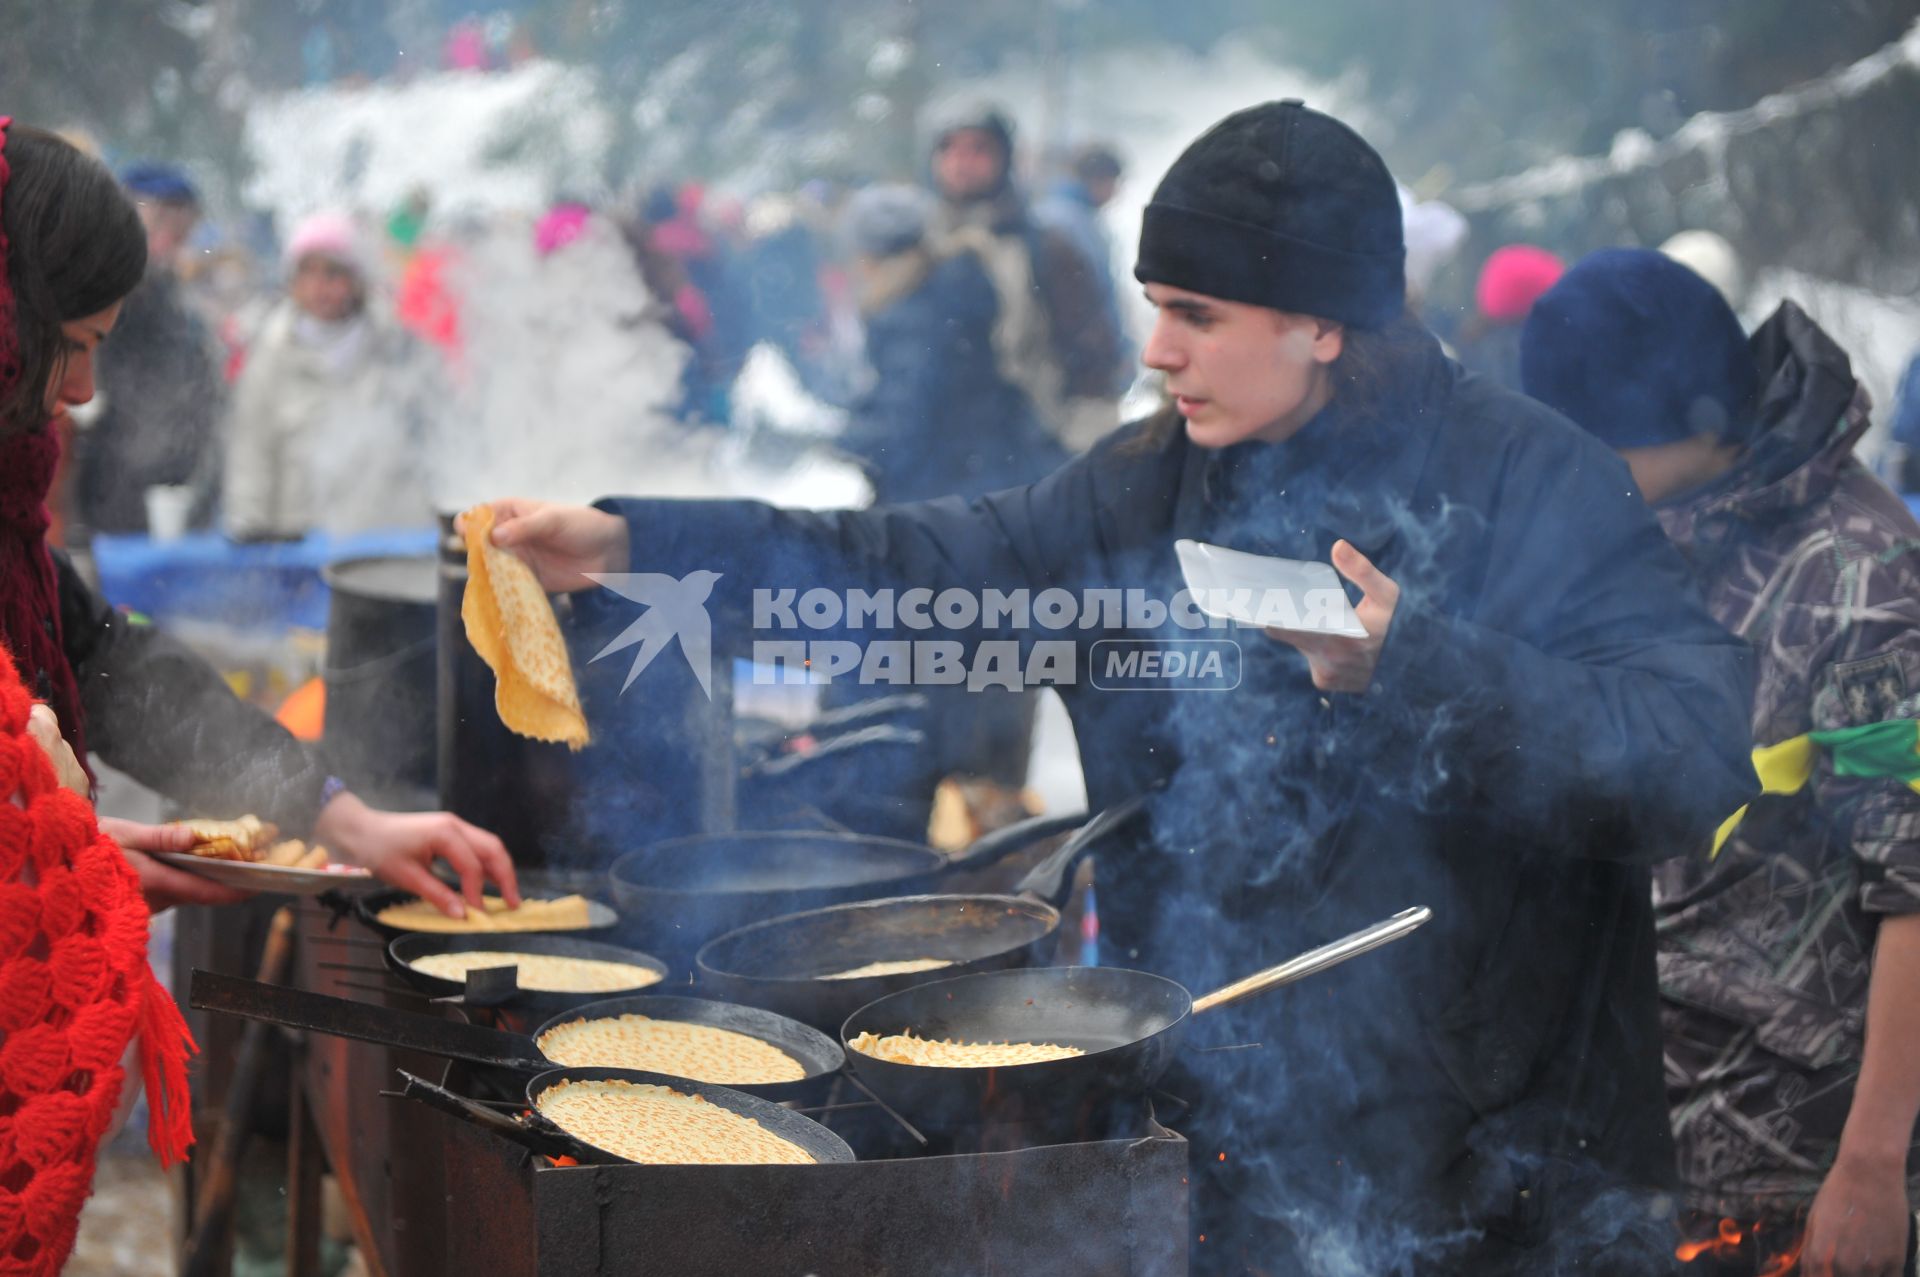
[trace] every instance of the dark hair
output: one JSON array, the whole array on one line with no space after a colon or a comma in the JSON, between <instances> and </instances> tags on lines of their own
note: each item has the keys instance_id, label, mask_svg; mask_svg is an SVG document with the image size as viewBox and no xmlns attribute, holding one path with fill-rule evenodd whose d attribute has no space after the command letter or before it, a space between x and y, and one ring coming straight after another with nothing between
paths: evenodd
<instances>
[{"instance_id":1,"label":"dark hair","mask_svg":"<svg viewBox=\"0 0 1920 1277\"><path fill-rule=\"evenodd\" d=\"M147 259L146 234L135 207L106 167L52 133L24 125L8 130L4 153L12 174L0 195L0 223L8 240L5 267L14 296L14 322L21 368L14 387L0 402L0 434L39 425L48 384L58 374L66 349L61 325L106 309L132 292L144 275Z\"/></svg>"},{"instance_id":2,"label":"dark hair","mask_svg":"<svg viewBox=\"0 0 1920 1277\"><path fill-rule=\"evenodd\" d=\"M1391 421L1398 409L1421 391L1416 379L1435 340L1410 309L1403 309L1398 316L1379 328L1344 327L1341 353L1330 368L1333 392L1331 403L1338 405L1344 420L1350 424L1370 426ZM1152 413L1138 441L1143 451L1163 445L1184 426L1180 416L1170 403Z\"/></svg>"}]
</instances>

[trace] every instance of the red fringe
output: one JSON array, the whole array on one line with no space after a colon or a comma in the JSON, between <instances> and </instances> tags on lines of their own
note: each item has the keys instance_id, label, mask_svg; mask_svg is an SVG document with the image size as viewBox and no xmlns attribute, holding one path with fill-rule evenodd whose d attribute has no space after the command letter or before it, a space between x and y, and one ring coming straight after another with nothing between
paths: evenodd
<instances>
[{"instance_id":1,"label":"red fringe","mask_svg":"<svg viewBox=\"0 0 1920 1277\"><path fill-rule=\"evenodd\" d=\"M195 1141L191 1123L191 1103L188 1080L188 1058L199 1050L172 995L148 972L139 1026L141 1064L148 1101L149 1143L164 1169L187 1159L188 1150Z\"/></svg>"}]
</instances>

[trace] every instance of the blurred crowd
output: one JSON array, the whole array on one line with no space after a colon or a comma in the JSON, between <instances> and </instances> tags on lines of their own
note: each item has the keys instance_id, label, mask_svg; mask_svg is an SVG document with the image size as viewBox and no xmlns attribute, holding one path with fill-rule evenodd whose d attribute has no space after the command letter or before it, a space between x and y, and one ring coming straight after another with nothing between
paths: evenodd
<instances>
[{"instance_id":1,"label":"blurred crowd","mask_svg":"<svg viewBox=\"0 0 1920 1277\"><path fill-rule=\"evenodd\" d=\"M257 217L238 228L209 219L188 173L162 164L134 163L121 174L149 232L150 267L100 365L98 395L63 424L71 441L55 502L63 543L81 549L94 533L174 535L207 528L243 542L427 525L434 515L433 442L436 415L459 387L499 371L472 367L471 331L506 242L531 253L534 271L618 244L620 261L596 258L635 350L670 344L682 354L665 406L688 432L729 425L731 391L752 350L770 346L838 425L835 446L862 466L881 500L981 492L1036 478L1116 425L1132 369L1103 210L1114 197L1124 166L1113 147L1085 144L1025 182L1012 124L997 110L958 116L932 138L925 185L821 181L749 198L713 192L697 181L658 182L615 200L560 199L536 217L442 215L425 189L377 219L362 210L319 210L283 228ZM560 334L585 325L563 287L511 296L526 329Z\"/></svg>"},{"instance_id":2,"label":"blurred crowd","mask_svg":"<svg viewBox=\"0 0 1920 1277\"><path fill-rule=\"evenodd\" d=\"M265 216L213 220L183 169L136 162L121 175L149 230L150 270L102 359L97 399L74 413L54 510L64 545L83 550L93 533L174 535L209 528L240 542L427 526L446 496L434 483L436 431L461 387L500 373L500 340L483 352L493 366L476 373L468 336L477 311L501 307L484 285L504 239L531 251L536 274L558 257L621 246L617 271L605 257L581 269L602 279L634 348L673 346L679 369L659 406L687 432L735 424L731 393L753 350L775 350L833 425L831 447L860 464L882 502L984 492L1036 479L1153 402L1119 290L1133 286L1104 216L1126 175L1122 153L1106 142L1030 156L1004 112L984 105L951 113L931 134L922 183L858 183L826 178L748 196L686 180L644 184L620 199L561 198L536 217L437 210L432 190L418 189L392 210L320 210L281 228ZM1470 228L1461 213L1401 187L1410 304L1464 366L1518 389L1520 335L1533 305L1565 272L1562 256L1538 244L1503 244L1475 265L1462 259ZM1740 311L1747 286L1735 249L1711 230L1679 233L1662 250L1709 281ZM1904 377L1881 470L1897 487L1920 488L1920 358ZM506 346L535 363L529 342L582 324L557 276L553 289L507 296L522 328ZM1436 279L1446 279L1465 304L1429 305ZM478 31L461 34L485 67L489 46Z\"/></svg>"}]
</instances>

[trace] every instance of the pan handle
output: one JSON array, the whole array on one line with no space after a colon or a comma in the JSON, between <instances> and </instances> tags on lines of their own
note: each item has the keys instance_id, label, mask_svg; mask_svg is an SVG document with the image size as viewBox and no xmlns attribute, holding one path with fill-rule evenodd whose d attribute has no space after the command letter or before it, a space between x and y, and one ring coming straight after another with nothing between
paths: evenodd
<instances>
[{"instance_id":1,"label":"pan handle","mask_svg":"<svg viewBox=\"0 0 1920 1277\"><path fill-rule=\"evenodd\" d=\"M505 1114L403 1070L396 1070L403 1082L402 1091L385 1093L420 1102L457 1118L469 1121L529 1151L546 1157L573 1156L579 1161L578 1151L569 1140L540 1131Z\"/></svg>"},{"instance_id":2,"label":"pan handle","mask_svg":"<svg viewBox=\"0 0 1920 1277\"><path fill-rule=\"evenodd\" d=\"M1088 820L1087 814L1083 812L1032 817L986 834L950 858L945 868L949 870L974 869L994 864L1021 849L1081 825Z\"/></svg>"},{"instance_id":3,"label":"pan handle","mask_svg":"<svg viewBox=\"0 0 1920 1277\"><path fill-rule=\"evenodd\" d=\"M329 995L196 969L192 972L188 1002L193 1009L209 1010L293 1028L501 1067L542 1070L552 1067L524 1037L491 1028L363 1003Z\"/></svg>"},{"instance_id":4,"label":"pan handle","mask_svg":"<svg viewBox=\"0 0 1920 1277\"><path fill-rule=\"evenodd\" d=\"M1404 937L1432 918L1431 909L1415 906L1390 918L1224 987L1195 1000L1191 1007L1195 1014L1238 1002L1327 969L1365 952Z\"/></svg>"},{"instance_id":5,"label":"pan handle","mask_svg":"<svg viewBox=\"0 0 1920 1277\"><path fill-rule=\"evenodd\" d=\"M1080 826L1073 835L1038 865L1034 866L1020 883L1016 892L1044 900L1056 909L1064 907L1078 863L1096 843L1130 823L1144 808L1147 796L1141 793L1105 809Z\"/></svg>"}]
</instances>

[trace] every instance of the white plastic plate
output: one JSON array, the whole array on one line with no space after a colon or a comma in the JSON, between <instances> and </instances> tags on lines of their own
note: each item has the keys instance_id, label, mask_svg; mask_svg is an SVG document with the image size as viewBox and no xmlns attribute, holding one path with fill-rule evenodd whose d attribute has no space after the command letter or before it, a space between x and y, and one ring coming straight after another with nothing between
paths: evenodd
<instances>
[{"instance_id":1,"label":"white plastic plate","mask_svg":"<svg viewBox=\"0 0 1920 1277\"><path fill-rule=\"evenodd\" d=\"M1359 638L1368 637L1331 564L1257 555L1187 539L1178 539L1174 545L1187 588L1199 610L1210 617L1231 620L1244 625Z\"/></svg>"}]
</instances>

